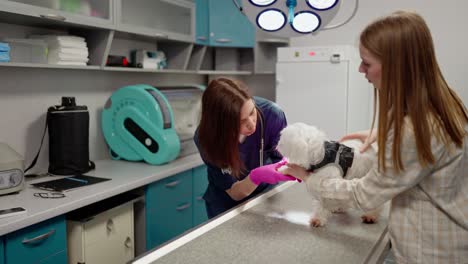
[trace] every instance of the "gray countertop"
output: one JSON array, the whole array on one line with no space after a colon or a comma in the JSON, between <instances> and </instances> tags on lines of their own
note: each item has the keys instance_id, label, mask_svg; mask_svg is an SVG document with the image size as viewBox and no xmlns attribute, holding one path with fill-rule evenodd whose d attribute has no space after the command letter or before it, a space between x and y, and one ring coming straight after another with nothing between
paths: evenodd
<instances>
[{"instance_id":1,"label":"gray countertop","mask_svg":"<svg viewBox=\"0 0 468 264\"><path fill-rule=\"evenodd\" d=\"M171 242L136 260L135 263L192 263L285 263L289 264L298 263L375 263L388 250L387 225L388 206L376 224L365 224L361 222L361 212L357 210L348 210L347 212L333 215L325 227L316 228L310 227L308 222L312 212L310 196L307 192L304 184L290 182L277 187L271 191L248 202L240 207L221 216Z\"/></svg>"},{"instance_id":2,"label":"gray countertop","mask_svg":"<svg viewBox=\"0 0 468 264\"><path fill-rule=\"evenodd\" d=\"M0 197L0 209L16 207L22 207L27 210L26 214L8 217L0 219L0 236L11 232L54 217L105 199L146 185L164 178L193 168L203 164L203 163L198 153L177 159L165 165L155 166L140 162L133 162L110 160L102 160L96 162L96 169L85 174L88 175L111 179L112 180L72 190L65 193L66 197L57 199L46 199L34 197L34 193L45 192L41 190L33 187L29 184L61 178L53 176L30 181L26 182L26 188L17 194L6 195Z\"/></svg>"}]
</instances>

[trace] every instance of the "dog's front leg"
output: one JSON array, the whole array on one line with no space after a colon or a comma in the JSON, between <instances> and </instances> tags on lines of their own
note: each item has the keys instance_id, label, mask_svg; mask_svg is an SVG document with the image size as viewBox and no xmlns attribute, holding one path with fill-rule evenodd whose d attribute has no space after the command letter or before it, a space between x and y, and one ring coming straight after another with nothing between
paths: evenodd
<instances>
[{"instance_id":1,"label":"dog's front leg","mask_svg":"<svg viewBox=\"0 0 468 264\"><path fill-rule=\"evenodd\" d=\"M331 211L325 208L320 198L315 197L313 205L314 210L312 214L312 216L310 220L310 225L314 227L318 227L323 226L327 223L327 219L331 216Z\"/></svg>"}]
</instances>

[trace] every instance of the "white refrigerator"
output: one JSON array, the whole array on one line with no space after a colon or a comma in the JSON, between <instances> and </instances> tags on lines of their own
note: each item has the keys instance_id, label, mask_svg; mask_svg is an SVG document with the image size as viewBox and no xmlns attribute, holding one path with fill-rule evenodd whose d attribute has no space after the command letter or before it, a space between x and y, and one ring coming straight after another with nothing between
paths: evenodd
<instances>
[{"instance_id":1,"label":"white refrigerator","mask_svg":"<svg viewBox=\"0 0 468 264\"><path fill-rule=\"evenodd\" d=\"M363 74L358 72L358 68L361 61L357 48L352 46L323 46L319 47L290 47L278 49L278 60L276 66L276 101L285 113L289 124L300 122L316 126L327 134L331 140L337 140L347 133L370 128L373 108L373 88L365 78Z\"/></svg>"}]
</instances>

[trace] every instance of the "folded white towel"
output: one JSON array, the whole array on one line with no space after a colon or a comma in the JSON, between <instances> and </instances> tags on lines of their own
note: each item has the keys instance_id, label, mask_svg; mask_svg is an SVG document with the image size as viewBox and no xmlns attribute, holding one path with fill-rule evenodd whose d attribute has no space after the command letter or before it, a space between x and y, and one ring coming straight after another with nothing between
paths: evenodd
<instances>
[{"instance_id":1,"label":"folded white towel","mask_svg":"<svg viewBox=\"0 0 468 264\"><path fill-rule=\"evenodd\" d=\"M49 47L49 48L58 47L64 47L83 48L87 48L86 42L84 38L80 37L72 36L68 36L48 35L31 35L30 38L42 39L46 41L48 43Z\"/></svg>"},{"instance_id":2,"label":"folded white towel","mask_svg":"<svg viewBox=\"0 0 468 264\"><path fill-rule=\"evenodd\" d=\"M71 48L76 48L87 49L87 45L86 42L79 42L64 40L50 40L52 41L47 41L50 48L60 48L64 47Z\"/></svg>"},{"instance_id":3,"label":"folded white towel","mask_svg":"<svg viewBox=\"0 0 468 264\"><path fill-rule=\"evenodd\" d=\"M87 56L72 54L56 53L49 53L48 56L48 60L56 60L71 61L88 62L89 60L87 57Z\"/></svg>"},{"instance_id":4,"label":"folded white towel","mask_svg":"<svg viewBox=\"0 0 468 264\"><path fill-rule=\"evenodd\" d=\"M88 50L87 48L77 48L59 47L51 47L53 48L49 48L49 53L61 53L66 54L81 55L85 57L86 57L89 55Z\"/></svg>"},{"instance_id":5,"label":"folded white towel","mask_svg":"<svg viewBox=\"0 0 468 264\"><path fill-rule=\"evenodd\" d=\"M86 41L85 38L77 36L69 35L32 35L28 37L31 38L37 38L50 40L65 41L84 42Z\"/></svg>"},{"instance_id":6,"label":"folded white towel","mask_svg":"<svg viewBox=\"0 0 468 264\"><path fill-rule=\"evenodd\" d=\"M66 65L83 66L87 66L87 63L85 62L66 61L62 61L60 60L58 61L49 61L49 64L62 65Z\"/></svg>"}]
</instances>

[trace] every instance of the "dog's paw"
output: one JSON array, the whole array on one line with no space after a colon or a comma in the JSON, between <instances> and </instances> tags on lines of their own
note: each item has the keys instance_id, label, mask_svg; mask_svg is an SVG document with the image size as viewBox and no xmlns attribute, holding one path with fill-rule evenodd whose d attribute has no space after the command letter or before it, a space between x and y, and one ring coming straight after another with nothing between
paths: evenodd
<instances>
[{"instance_id":1,"label":"dog's paw","mask_svg":"<svg viewBox=\"0 0 468 264\"><path fill-rule=\"evenodd\" d=\"M311 218L309 222L311 226L316 227L320 227L325 225L325 221L318 218Z\"/></svg>"},{"instance_id":2,"label":"dog's paw","mask_svg":"<svg viewBox=\"0 0 468 264\"><path fill-rule=\"evenodd\" d=\"M362 215L361 218L363 223L369 224L373 224L377 222L378 218L378 216L374 215Z\"/></svg>"}]
</instances>

